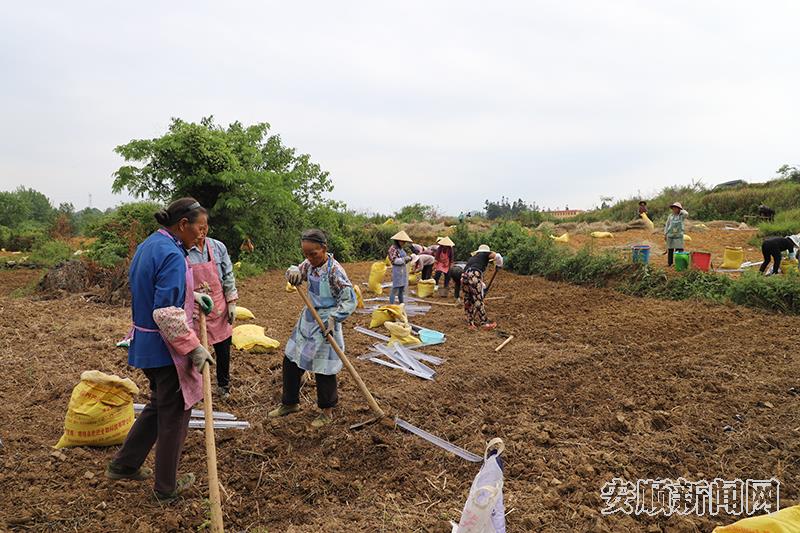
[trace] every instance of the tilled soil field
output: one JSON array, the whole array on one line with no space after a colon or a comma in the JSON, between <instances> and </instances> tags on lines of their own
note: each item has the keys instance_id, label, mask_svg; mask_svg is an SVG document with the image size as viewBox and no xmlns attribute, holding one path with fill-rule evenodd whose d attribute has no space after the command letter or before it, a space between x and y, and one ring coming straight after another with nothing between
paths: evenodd
<instances>
[{"instance_id":1,"label":"tilled soil field","mask_svg":"<svg viewBox=\"0 0 800 533\"><path fill-rule=\"evenodd\" d=\"M346 328L347 352L382 407L418 426L479 454L493 436L505 439L505 496L509 532L560 531L708 531L734 517L602 515L601 486L612 478L767 479L775 475L781 482L781 507L798 500L799 420L796 388L800 388L798 319L761 313L739 307L630 298L608 290L586 289L502 272L497 278L491 295L507 297L489 302L490 317L515 338L500 354L493 350L503 339L496 333L468 332L459 308L436 306L413 322L448 333L448 342L425 351L448 359L431 382L354 358L366 352L372 339ZM347 427L370 416L364 402L346 372L340 373L340 407L334 424L316 432L307 429L316 412L314 386L305 387L302 413L276 421L266 419L267 411L279 403L281 351L261 355L233 352L233 398L214 406L253 423L248 431L218 431L218 456L227 531L274 532L447 532L450 519L457 520L478 466L451 455L410 434L376 424L353 432ZM115 448L65 449L63 459L50 455L61 434L69 396L82 370L97 369L134 379L145 392L147 382L141 372L127 367L125 352L112 346L128 331L129 309L92 304L77 296L59 300L11 299L5 289L7 272L0 272L0 440L0 531L201 531L207 519L203 433L191 431L180 469L197 473L199 481L186 497L166 506L155 502L148 483L107 481L102 473ZM284 292L283 272L272 272L240 283L241 304L251 309L270 335L284 344L301 308L300 297ZM368 264L346 265L353 281L366 281ZM368 315L354 315L345 325L367 325Z\"/></svg>"}]
</instances>

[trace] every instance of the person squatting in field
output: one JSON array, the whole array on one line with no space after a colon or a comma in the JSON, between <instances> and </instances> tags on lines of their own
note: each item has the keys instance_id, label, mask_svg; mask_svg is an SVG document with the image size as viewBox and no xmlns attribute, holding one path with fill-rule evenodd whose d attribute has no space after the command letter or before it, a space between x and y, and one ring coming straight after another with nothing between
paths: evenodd
<instances>
[{"instance_id":1,"label":"person squatting in field","mask_svg":"<svg viewBox=\"0 0 800 533\"><path fill-rule=\"evenodd\" d=\"M484 303L484 288L483 277L490 261L494 261L496 269L503 268L503 257L498 253L491 251L488 245L482 244L467 262L462 275L461 283L464 294L463 300L465 312L470 329L474 330L480 327L486 330L496 329L497 323L488 321Z\"/></svg>"},{"instance_id":2,"label":"person squatting in field","mask_svg":"<svg viewBox=\"0 0 800 533\"><path fill-rule=\"evenodd\" d=\"M800 247L800 234L783 237L771 237L763 240L761 249L763 257L763 262L760 268L761 273L765 272L770 262L774 263L770 274L777 274L780 270L780 266L782 259L782 251L788 251L790 260L795 258Z\"/></svg>"},{"instance_id":3,"label":"person squatting in field","mask_svg":"<svg viewBox=\"0 0 800 533\"><path fill-rule=\"evenodd\" d=\"M332 346L327 341L326 336L331 333L339 347L344 350L342 322L355 311L357 304L355 291L343 267L329 254L326 235L318 228L304 231L301 238L301 246L305 260L299 265L290 267L286 272L286 280L295 287L306 281L310 300L326 327L325 331L321 330L310 310L304 307L286 345L282 371L283 387L281 406L269 412L268 417L281 417L300 411L299 397L302 375L307 371L315 374L318 406L322 413L310 424L316 428L324 426L332 421L332 412L338 401L337 375L343 365Z\"/></svg>"}]
</instances>

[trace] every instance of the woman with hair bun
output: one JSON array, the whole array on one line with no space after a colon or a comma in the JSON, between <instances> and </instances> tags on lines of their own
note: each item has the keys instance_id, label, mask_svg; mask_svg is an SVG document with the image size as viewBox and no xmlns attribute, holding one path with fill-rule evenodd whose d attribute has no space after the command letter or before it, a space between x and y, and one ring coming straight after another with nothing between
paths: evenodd
<instances>
[{"instance_id":1,"label":"woman with hair bun","mask_svg":"<svg viewBox=\"0 0 800 533\"><path fill-rule=\"evenodd\" d=\"M156 446L154 494L161 502L175 499L193 483L194 475L189 473L177 478L179 460L186 437L192 406L203 398L202 371L206 363L214 364L212 357L202 345L192 328L195 300L205 308L208 296L193 293L193 282L186 256L186 248L194 245L201 233L201 227L208 222L206 211L194 198L180 198L154 215L161 227L138 246L129 268L129 284L131 292L132 320L128 364L142 370L150 382L150 400L131 428L122 446L106 469L106 476L112 479L144 480L154 476L150 469L142 466L152 447Z\"/></svg>"}]
</instances>

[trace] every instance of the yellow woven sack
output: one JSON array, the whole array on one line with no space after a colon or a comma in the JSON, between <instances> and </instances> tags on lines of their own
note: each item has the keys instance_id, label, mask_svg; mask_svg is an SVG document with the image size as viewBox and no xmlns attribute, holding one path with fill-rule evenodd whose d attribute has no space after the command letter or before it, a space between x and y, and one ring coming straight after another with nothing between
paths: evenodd
<instances>
[{"instance_id":1,"label":"yellow woven sack","mask_svg":"<svg viewBox=\"0 0 800 533\"><path fill-rule=\"evenodd\" d=\"M793 271L798 273L798 261L794 259L787 259L782 261L780 269L783 274L786 274Z\"/></svg>"},{"instance_id":2,"label":"yellow woven sack","mask_svg":"<svg viewBox=\"0 0 800 533\"><path fill-rule=\"evenodd\" d=\"M64 425L64 434L54 447L59 448L77 446L109 446L123 443L134 421L133 395L140 393L138 387L129 379L123 379L115 375L111 375L95 370L83 372L79 383L73 388Z\"/></svg>"},{"instance_id":3,"label":"yellow woven sack","mask_svg":"<svg viewBox=\"0 0 800 533\"><path fill-rule=\"evenodd\" d=\"M266 336L264 328L254 324L246 324L233 328L232 343L238 349L247 351L251 353L263 353L280 347L280 342Z\"/></svg>"},{"instance_id":4,"label":"yellow woven sack","mask_svg":"<svg viewBox=\"0 0 800 533\"><path fill-rule=\"evenodd\" d=\"M723 261L720 268L727 269L739 269L745 259L742 247L726 247L724 252Z\"/></svg>"},{"instance_id":5,"label":"yellow woven sack","mask_svg":"<svg viewBox=\"0 0 800 533\"><path fill-rule=\"evenodd\" d=\"M554 242L563 243L568 243L569 241L569 234L565 233L557 238L555 235L550 235L550 237Z\"/></svg>"},{"instance_id":6,"label":"yellow woven sack","mask_svg":"<svg viewBox=\"0 0 800 533\"><path fill-rule=\"evenodd\" d=\"M381 262L375 262L371 265L368 286L370 292L377 295L381 295L383 290L381 285L387 269L387 266L385 262L379 261Z\"/></svg>"},{"instance_id":7,"label":"yellow woven sack","mask_svg":"<svg viewBox=\"0 0 800 533\"><path fill-rule=\"evenodd\" d=\"M740 520L731 525L716 527L712 533L800 533L800 506L791 506L770 514L750 517Z\"/></svg>"},{"instance_id":8,"label":"yellow woven sack","mask_svg":"<svg viewBox=\"0 0 800 533\"><path fill-rule=\"evenodd\" d=\"M402 323L407 323L407 316L405 312L404 304L398 305L387 305L378 307L372 314L370 324L370 328L374 328L382 325L388 321L398 321Z\"/></svg>"},{"instance_id":9,"label":"yellow woven sack","mask_svg":"<svg viewBox=\"0 0 800 533\"><path fill-rule=\"evenodd\" d=\"M419 275L415 273L409 273L408 278L408 284L411 285L417 284L419 281Z\"/></svg>"},{"instance_id":10,"label":"yellow woven sack","mask_svg":"<svg viewBox=\"0 0 800 533\"><path fill-rule=\"evenodd\" d=\"M417 287L417 296L421 298L425 298L429 297L433 294L435 286L435 282L432 278L427 280L419 280Z\"/></svg>"},{"instance_id":11,"label":"yellow woven sack","mask_svg":"<svg viewBox=\"0 0 800 533\"><path fill-rule=\"evenodd\" d=\"M649 230L653 231L654 229L654 224L650 218L648 217L647 213L642 213L641 216L642 220L644 220Z\"/></svg>"},{"instance_id":12,"label":"yellow woven sack","mask_svg":"<svg viewBox=\"0 0 800 533\"><path fill-rule=\"evenodd\" d=\"M255 319L254 314L248 309L242 306L236 305L235 318L236 320Z\"/></svg>"},{"instance_id":13,"label":"yellow woven sack","mask_svg":"<svg viewBox=\"0 0 800 533\"><path fill-rule=\"evenodd\" d=\"M364 307L364 303L363 298L360 287L354 284L353 288L356 295L357 301L357 308L359 309L363 309Z\"/></svg>"},{"instance_id":14,"label":"yellow woven sack","mask_svg":"<svg viewBox=\"0 0 800 533\"><path fill-rule=\"evenodd\" d=\"M390 332L390 339L387 344L399 343L403 345L409 345L420 344L421 342L417 337L412 336L412 329L410 325L406 323L388 321L383 324Z\"/></svg>"},{"instance_id":15,"label":"yellow woven sack","mask_svg":"<svg viewBox=\"0 0 800 533\"><path fill-rule=\"evenodd\" d=\"M595 231L591 233L591 237L599 239L602 238L613 238L613 234L609 232Z\"/></svg>"}]
</instances>

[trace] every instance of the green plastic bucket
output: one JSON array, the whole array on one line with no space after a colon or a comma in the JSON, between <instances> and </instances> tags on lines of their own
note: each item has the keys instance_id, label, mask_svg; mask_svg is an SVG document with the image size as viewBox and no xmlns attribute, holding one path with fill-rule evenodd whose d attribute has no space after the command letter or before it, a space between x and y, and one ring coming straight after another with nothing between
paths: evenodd
<instances>
[{"instance_id":1,"label":"green plastic bucket","mask_svg":"<svg viewBox=\"0 0 800 533\"><path fill-rule=\"evenodd\" d=\"M686 252L674 252L674 263L675 271L679 271L677 272L688 270L690 263L690 253Z\"/></svg>"}]
</instances>

